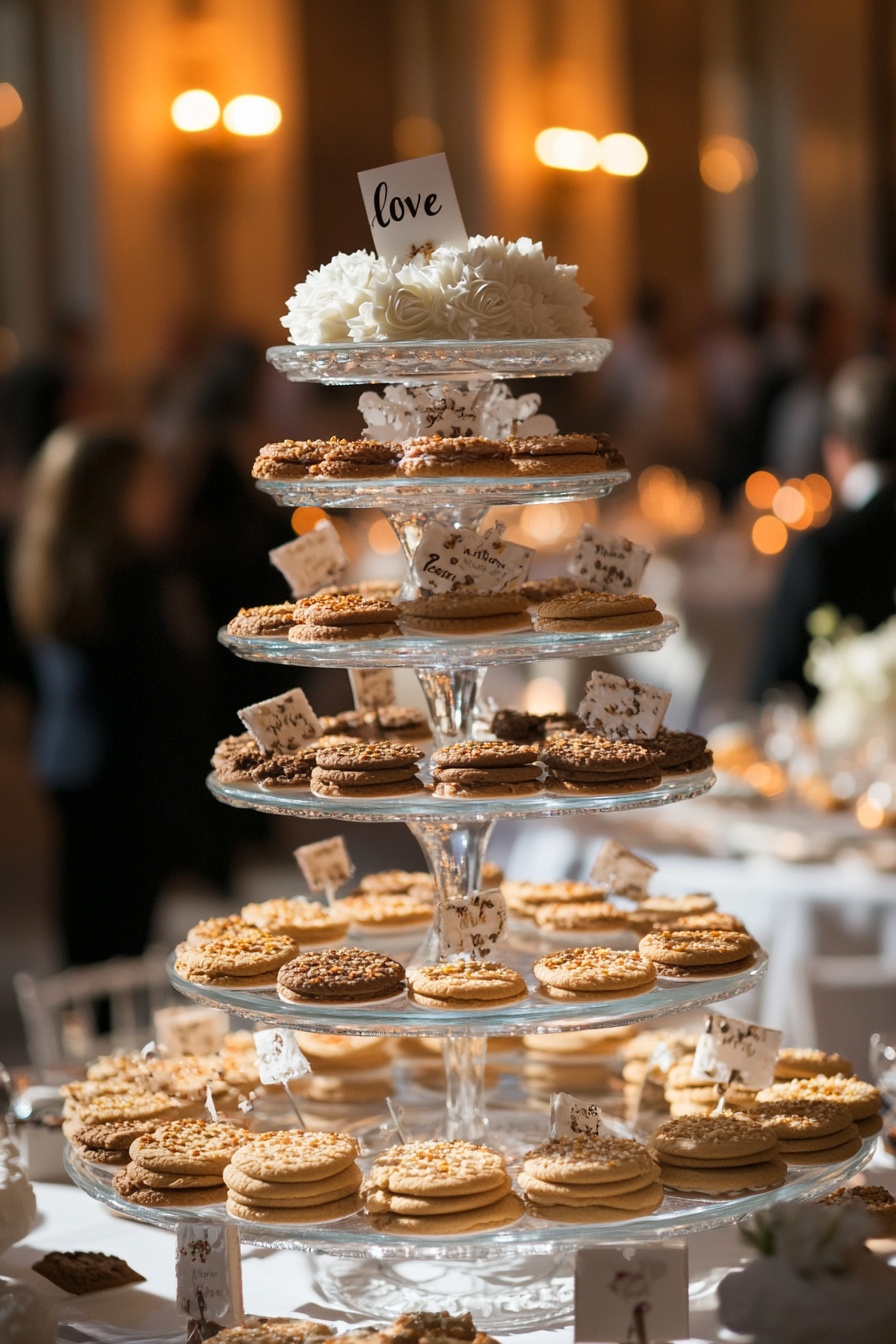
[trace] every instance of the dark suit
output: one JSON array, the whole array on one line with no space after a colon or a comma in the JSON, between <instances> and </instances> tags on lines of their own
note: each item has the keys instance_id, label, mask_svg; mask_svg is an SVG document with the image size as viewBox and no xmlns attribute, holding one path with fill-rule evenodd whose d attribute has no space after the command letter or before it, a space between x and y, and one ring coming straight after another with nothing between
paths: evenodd
<instances>
[{"instance_id":1,"label":"dark suit","mask_svg":"<svg viewBox=\"0 0 896 1344\"><path fill-rule=\"evenodd\" d=\"M823 604L833 604L844 617L858 618L865 630L872 630L896 614L896 482L883 486L862 509L841 514L817 531L804 534L792 544L767 622L765 643L753 683L753 698L758 700L770 687L796 683L814 697L815 691L805 680L803 672L810 640L805 624L810 613Z\"/></svg>"}]
</instances>

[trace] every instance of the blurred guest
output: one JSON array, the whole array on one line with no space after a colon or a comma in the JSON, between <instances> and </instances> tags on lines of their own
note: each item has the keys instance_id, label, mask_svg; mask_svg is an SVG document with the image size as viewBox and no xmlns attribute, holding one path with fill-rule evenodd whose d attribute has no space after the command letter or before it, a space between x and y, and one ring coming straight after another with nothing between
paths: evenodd
<instances>
[{"instance_id":1,"label":"blurred guest","mask_svg":"<svg viewBox=\"0 0 896 1344\"><path fill-rule=\"evenodd\" d=\"M183 809L179 801L177 755L184 717L185 662L165 614L165 570L159 555L172 525L172 494L161 464L133 437L124 432L63 427L49 438L33 463L12 560L12 607L32 653L37 691L33 749L36 771L55 801L59 820L59 909L64 950L68 963L91 963L116 955L138 955L146 945L157 891L178 862Z\"/></svg>"},{"instance_id":2,"label":"blurred guest","mask_svg":"<svg viewBox=\"0 0 896 1344\"><path fill-rule=\"evenodd\" d=\"M795 539L785 564L769 620L766 642L757 670L754 691L757 700L769 687L794 683L812 695L803 673L809 642L807 619L818 606L832 604L843 617L858 620L865 629L873 629L896 613L896 374L888 361L871 356L853 359L842 368L831 383L826 402L826 431L823 442L824 466L842 510L830 522Z\"/></svg>"}]
</instances>

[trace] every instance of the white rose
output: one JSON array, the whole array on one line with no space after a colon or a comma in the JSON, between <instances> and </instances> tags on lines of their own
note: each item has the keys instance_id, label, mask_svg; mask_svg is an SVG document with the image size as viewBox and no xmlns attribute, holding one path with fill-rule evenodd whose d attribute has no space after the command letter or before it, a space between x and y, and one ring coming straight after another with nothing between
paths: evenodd
<instances>
[{"instance_id":1,"label":"white rose","mask_svg":"<svg viewBox=\"0 0 896 1344\"><path fill-rule=\"evenodd\" d=\"M508 339L516 334L513 314L510 304L507 286L497 281L472 278L460 286L450 298L448 319L450 333L460 339Z\"/></svg>"},{"instance_id":2,"label":"white rose","mask_svg":"<svg viewBox=\"0 0 896 1344\"><path fill-rule=\"evenodd\" d=\"M375 285L369 300L360 307L357 321L349 321L349 328L354 340L422 340L435 339L444 333L444 299L440 289L426 284L402 285L391 279L389 283Z\"/></svg>"}]
</instances>

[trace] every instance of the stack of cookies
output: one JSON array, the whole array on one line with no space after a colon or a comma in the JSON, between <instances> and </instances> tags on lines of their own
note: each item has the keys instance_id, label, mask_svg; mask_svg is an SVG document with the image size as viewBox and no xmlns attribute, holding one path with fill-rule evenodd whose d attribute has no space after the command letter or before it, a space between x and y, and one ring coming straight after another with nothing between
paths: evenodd
<instances>
[{"instance_id":1,"label":"stack of cookies","mask_svg":"<svg viewBox=\"0 0 896 1344\"><path fill-rule=\"evenodd\" d=\"M742 1193L776 1188L783 1184L787 1171L775 1134L746 1118L733 1118L726 1116L690 1116L670 1120L656 1131L651 1141L651 1151L660 1166L662 1183L668 1190L689 1195L731 1197Z\"/></svg>"},{"instance_id":2,"label":"stack of cookies","mask_svg":"<svg viewBox=\"0 0 896 1344\"><path fill-rule=\"evenodd\" d=\"M596 435L576 433L567 434L555 433L542 436L512 437L507 441L514 473L524 476L554 476L575 475L624 467L624 459L610 444L607 434Z\"/></svg>"},{"instance_id":3,"label":"stack of cookies","mask_svg":"<svg viewBox=\"0 0 896 1344\"><path fill-rule=\"evenodd\" d=\"M510 912L528 920L536 920L539 908L544 904L604 902L608 888L588 882L560 881L545 883L537 883L505 879L501 884L501 890Z\"/></svg>"},{"instance_id":4,"label":"stack of cookies","mask_svg":"<svg viewBox=\"0 0 896 1344\"><path fill-rule=\"evenodd\" d=\"M439 748L431 757L434 795L449 798L484 798L530 796L541 791L541 771L536 747L503 742L485 742L466 741Z\"/></svg>"},{"instance_id":5,"label":"stack of cookies","mask_svg":"<svg viewBox=\"0 0 896 1344\"><path fill-rule=\"evenodd\" d=\"M579 941L590 941L612 935L625 934L629 935L627 942L633 946L633 934L627 913L612 903L595 900L581 901L566 901L543 902L538 906L534 919L536 926L542 933L563 936L567 941L572 937Z\"/></svg>"},{"instance_id":6,"label":"stack of cookies","mask_svg":"<svg viewBox=\"0 0 896 1344\"><path fill-rule=\"evenodd\" d=\"M649 1215L659 1209L663 1199L658 1166L647 1149L635 1140L604 1136L580 1136L548 1140L525 1155L519 1180L532 1212L557 1221L591 1223L625 1221Z\"/></svg>"},{"instance_id":7,"label":"stack of cookies","mask_svg":"<svg viewBox=\"0 0 896 1344\"><path fill-rule=\"evenodd\" d=\"M809 1078L799 1078L784 1082L777 1082L757 1094L757 1101L761 1103L772 1102L817 1101L838 1102L846 1107L862 1138L871 1137L882 1129L882 1121L879 1113L882 1103L881 1096L877 1088L853 1076L820 1074Z\"/></svg>"},{"instance_id":8,"label":"stack of cookies","mask_svg":"<svg viewBox=\"0 0 896 1344\"><path fill-rule=\"evenodd\" d=\"M637 1109L643 1108L652 1111L665 1109L664 1087L667 1076L673 1064L684 1054L692 1055L696 1044L696 1036L665 1029L641 1031L621 1044L620 1053L624 1061L623 1072L625 1114L631 1118Z\"/></svg>"},{"instance_id":9,"label":"stack of cookies","mask_svg":"<svg viewBox=\"0 0 896 1344\"><path fill-rule=\"evenodd\" d=\"M199 1113L192 1104L179 1101L154 1085L150 1080L141 1081L108 1079L100 1081L76 1082L62 1085L60 1089L63 1096L63 1134L70 1139L78 1130L100 1125L149 1121L154 1123Z\"/></svg>"},{"instance_id":10,"label":"stack of cookies","mask_svg":"<svg viewBox=\"0 0 896 1344\"><path fill-rule=\"evenodd\" d=\"M662 782L662 775L645 746L637 742L624 740L614 741L586 734L555 735L541 748L540 757L547 770L546 783L549 788L562 793L603 794L611 795L638 792L656 787Z\"/></svg>"},{"instance_id":11,"label":"stack of cookies","mask_svg":"<svg viewBox=\"0 0 896 1344\"><path fill-rule=\"evenodd\" d=\"M252 773L265 759L264 755L253 737L247 732L226 737L218 743L211 759L211 764L219 780L223 782L239 782L252 779Z\"/></svg>"},{"instance_id":12,"label":"stack of cookies","mask_svg":"<svg viewBox=\"0 0 896 1344\"><path fill-rule=\"evenodd\" d=\"M400 634L396 621L399 610L387 599L356 595L320 597L315 596L302 599L296 603L293 616L294 622L287 635L292 642L339 642L382 638Z\"/></svg>"},{"instance_id":13,"label":"stack of cookies","mask_svg":"<svg viewBox=\"0 0 896 1344\"><path fill-rule=\"evenodd\" d=\"M851 1062L838 1053L823 1051L819 1049L795 1047L783 1047L778 1051L775 1062L774 1077L775 1082L784 1082L804 1078L841 1075L849 1077L855 1074L854 1068Z\"/></svg>"},{"instance_id":14,"label":"stack of cookies","mask_svg":"<svg viewBox=\"0 0 896 1344\"><path fill-rule=\"evenodd\" d=\"M266 637L286 635L294 622L295 601L282 602L282 603L262 605L250 608L241 608L236 617L232 618L228 624L228 631L233 635L243 637Z\"/></svg>"},{"instance_id":15,"label":"stack of cookies","mask_svg":"<svg viewBox=\"0 0 896 1344\"><path fill-rule=\"evenodd\" d=\"M405 970L400 963L382 954L361 948L338 948L303 952L280 968L277 979L278 996L287 1002L307 1003L354 1004L391 998L405 986Z\"/></svg>"},{"instance_id":16,"label":"stack of cookies","mask_svg":"<svg viewBox=\"0 0 896 1344\"><path fill-rule=\"evenodd\" d=\"M549 998L565 1000L619 998L642 994L652 988L657 978L652 963L635 952L598 947L579 947L548 954L535 961L533 971L542 991Z\"/></svg>"},{"instance_id":17,"label":"stack of cookies","mask_svg":"<svg viewBox=\"0 0 896 1344\"><path fill-rule=\"evenodd\" d=\"M296 1032L296 1039L314 1071L295 1083L294 1087L300 1095L314 1102L325 1104L347 1104L385 1099L393 1091L391 1073L392 1045L389 1037L365 1037Z\"/></svg>"},{"instance_id":18,"label":"stack of cookies","mask_svg":"<svg viewBox=\"0 0 896 1344\"><path fill-rule=\"evenodd\" d=\"M424 753L414 746L396 743L359 743L317 749L317 763L311 775L311 789L315 796L345 798L368 798L400 796L420 791L423 786L417 771L417 765Z\"/></svg>"},{"instance_id":19,"label":"stack of cookies","mask_svg":"<svg viewBox=\"0 0 896 1344\"><path fill-rule=\"evenodd\" d=\"M713 756L705 738L697 734L672 730L661 726L655 737L644 744L650 749L653 759L664 775L691 773L711 768L713 764Z\"/></svg>"},{"instance_id":20,"label":"stack of cookies","mask_svg":"<svg viewBox=\"0 0 896 1344\"><path fill-rule=\"evenodd\" d=\"M163 1207L189 1206L220 1202L225 1196L223 1173L239 1147L247 1141L246 1131L224 1124L190 1120L159 1125L152 1133L137 1137L130 1146L130 1163L117 1174L113 1182L115 1190L130 1202L144 1206Z\"/></svg>"},{"instance_id":21,"label":"stack of cookies","mask_svg":"<svg viewBox=\"0 0 896 1344\"><path fill-rule=\"evenodd\" d=\"M820 1101L778 1101L757 1103L749 1110L747 1118L778 1138L781 1157L788 1166L824 1165L848 1159L860 1150L861 1136L847 1107L841 1103Z\"/></svg>"},{"instance_id":22,"label":"stack of cookies","mask_svg":"<svg viewBox=\"0 0 896 1344\"><path fill-rule=\"evenodd\" d=\"M393 869L367 874L359 881L358 893L389 894L410 892L421 897L425 892L433 900L435 895L435 884L432 875L427 871L412 871Z\"/></svg>"},{"instance_id":23,"label":"stack of cookies","mask_svg":"<svg viewBox=\"0 0 896 1344\"><path fill-rule=\"evenodd\" d=\"M429 894L418 895L413 891L390 893L378 893L359 890L338 901L338 914L349 922L353 931L370 935L388 934L392 932L426 928L433 920L433 899Z\"/></svg>"},{"instance_id":24,"label":"stack of cookies","mask_svg":"<svg viewBox=\"0 0 896 1344\"><path fill-rule=\"evenodd\" d=\"M606 592L578 591L555 597L541 603L536 612L535 629L544 632L559 632L582 634L591 632L636 630L662 624L663 618L652 598L636 594L620 595Z\"/></svg>"},{"instance_id":25,"label":"stack of cookies","mask_svg":"<svg viewBox=\"0 0 896 1344\"><path fill-rule=\"evenodd\" d=\"M348 932L349 922L347 913L333 910L320 902L301 897L287 899L277 898L258 903L248 903L241 911L242 918L250 925L272 934L284 935L303 947L320 944L335 945L343 941Z\"/></svg>"},{"instance_id":26,"label":"stack of cookies","mask_svg":"<svg viewBox=\"0 0 896 1344\"><path fill-rule=\"evenodd\" d=\"M672 1118L696 1115L713 1115L723 1093L728 1107L739 1110L751 1109L755 1102L756 1092L735 1083L729 1084L726 1089L724 1085L692 1077L693 1055L686 1055L675 1063L666 1074L664 1094Z\"/></svg>"},{"instance_id":27,"label":"stack of cookies","mask_svg":"<svg viewBox=\"0 0 896 1344\"><path fill-rule=\"evenodd\" d=\"M308 466L308 476L335 479L374 478L394 475L397 459L396 445L391 442L379 442L367 439L353 441L331 440L332 445L319 461Z\"/></svg>"},{"instance_id":28,"label":"stack of cookies","mask_svg":"<svg viewBox=\"0 0 896 1344\"><path fill-rule=\"evenodd\" d=\"M264 757L250 771L249 778L263 788L273 789L294 788L306 789L310 787L311 777L316 761L317 751L323 739L319 740L290 753L273 753Z\"/></svg>"},{"instance_id":29,"label":"stack of cookies","mask_svg":"<svg viewBox=\"0 0 896 1344\"><path fill-rule=\"evenodd\" d=\"M258 1223L315 1223L334 1220L356 1212L360 1206L358 1195L362 1177L356 1160L359 1152L357 1142L345 1133L301 1131L278 1131L255 1136L233 1153L231 1163L224 1168L223 1177L227 1190L227 1211L236 1219Z\"/></svg>"},{"instance_id":30,"label":"stack of cookies","mask_svg":"<svg viewBox=\"0 0 896 1344\"><path fill-rule=\"evenodd\" d=\"M578 1095L599 1096L603 1105L618 1103L621 1099L621 1085L611 1065L623 1041L631 1032L630 1027L588 1030L523 1036L525 1056L521 1072L522 1081L528 1090L537 1096L548 1098L553 1092L568 1091Z\"/></svg>"},{"instance_id":31,"label":"stack of cookies","mask_svg":"<svg viewBox=\"0 0 896 1344\"><path fill-rule=\"evenodd\" d=\"M460 591L450 593L419 597L398 604L399 622L404 631L413 634L418 632L455 637L473 634L498 633L532 628L527 601L521 594L508 591L488 594L482 594Z\"/></svg>"},{"instance_id":32,"label":"stack of cookies","mask_svg":"<svg viewBox=\"0 0 896 1344\"><path fill-rule=\"evenodd\" d=\"M251 927L239 929L202 943L181 943L177 949L175 971L191 983L241 989L274 986L279 968L297 954L298 944L293 938L280 934L273 934Z\"/></svg>"},{"instance_id":33,"label":"stack of cookies","mask_svg":"<svg viewBox=\"0 0 896 1344\"><path fill-rule=\"evenodd\" d=\"M377 1157L362 1188L366 1208L376 1229L393 1233L441 1236L462 1233L474 1233L503 1227L518 1220L523 1211L523 1203L513 1192L503 1156L490 1148L460 1140L447 1140L406 1144L391 1148Z\"/></svg>"},{"instance_id":34,"label":"stack of cookies","mask_svg":"<svg viewBox=\"0 0 896 1344\"><path fill-rule=\"evenodd\" d=\"M663 929L654 929L640 940L639 953L654 964L659 975L681 979L723 976L748 969L754 962L758 945L749 933L735 930L703 929Z\"/></svg>"},{"instance_id":35,"label":"stack of cookies","mask_svg":"<svg viewBox=\"0 0 896 1344\"><path fill-rule=\"evenodd\" d=\"M151 1132L157 1127L157 1121L147 1120L143 1121L116 1121L76 1127L70 1134L70 1142L80 1157L87 1161L103 1166L126 1166L130 1160L129 1149L135 1139Z\"/></svg>"},{"instance_id":36,"label":"stack of cookies","mask_svg":"<svg viewBox=\"0 0 896 1344\"><path fill-rule=\"evenodd\" d=\"M523 977L513 969L498 962L456 960L418 967L408 972L409 998L420 1006L453 1009L467 1009L501 1007L525 998L528 991Z\"/></svg>"},{"instance_id":37,"label":"stack of cookies","mask_svg":"<svg viewBox=\"0 0 896 1344\"><path fill-rule=\"evenodd\" d=\"M402 453L399 470L402 475L416 477L458 477L507 475L509 471L509 451L507 441L475 436L444 437L438 434L410 439L401 444Z\"/></svg>"}]
</instances>

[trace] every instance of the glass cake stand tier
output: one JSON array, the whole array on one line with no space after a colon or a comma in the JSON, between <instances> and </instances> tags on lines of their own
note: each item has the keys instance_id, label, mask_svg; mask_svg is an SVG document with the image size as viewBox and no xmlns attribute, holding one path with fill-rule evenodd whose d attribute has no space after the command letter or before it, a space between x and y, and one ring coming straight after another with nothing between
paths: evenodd
<instances>
[{"instance_id":1,"label":"glass cake stand tier","mask_svg":"<svg viewBox=\"0 0 896 1344\"><path fill-rule=\"evenodd\" d=\"M567 338L470 341L345 342L320 345L282 345L267 349L267 360L291 381L336 384L369 384L392 383L417 384L489 382L507 378L529 378L597 371L614 344L604 337Z\"/></svg>"},{"instance_id":2,"label":"glass cake stand tier","mask_svg":"<svg viewBox=\"0 0 896 1344\"><path fill-rule=\"evenodd\" d=\"M695 1009L736 997L756 987L766 972L767 955L761 950L750 967L731 974L698 979L659 978L648 991L585 996L578 1002L549 998L532 974L534 954L513 946L510 939L495 949L495 957L519 972L527 982L528 996L521 1001L487 1008L457 1009L427 1008L410 1000L405 990L389 999L359 1004L295 1004L282 1001L274 988L237 989L195 984L174 970L175 954L168 961L168 973L173 987L186 997L252 1020L296 1030L336 1034L415 1036L480 1040L484 1037L618 1027ZM428 959L424 942L411 961L418 964ZM575 935L570 935L569 946L575 946Z\"/></svg>"},{"instance_id":3,"label":"glass cake stand tier","mask_svg":"<svg viewBox=\"0 0 896 1344\"><path fill-rule=\"evenodd\" d=\"M338 479L305 478L291 479L258 479L255 483L259 489L273 496L279 505L291 507L314 506L324 509L377 508L390 514L425 509L427 513L437 515L440 510L484 510L489 507L599 499L630 480L630 473L623 469L574 476L538 477L497 476L493 477L397 477Z\"/></svg>"},{"instance_id":4,"label":"glass cake stand tier","mask_svg":"<svg viewBox=\"0 0 896 1344\"><path fill-rule=\"evenodd\" d=\"M627 631L593 631L585 633L547 632L532 630L473 636L404 635L382 639L328 642L294 642L284 636L236 636L223 627L218 632L219 642L242 658L253 661L319 667L419 667L455 669L535 661L552 658L607 657L619 654L658 650L680 627L675 617L666 617L660 625Z\"/></svg>"}]
</instances>

